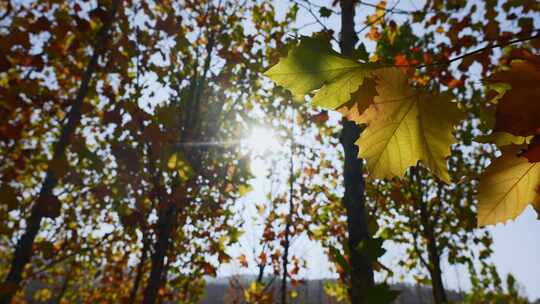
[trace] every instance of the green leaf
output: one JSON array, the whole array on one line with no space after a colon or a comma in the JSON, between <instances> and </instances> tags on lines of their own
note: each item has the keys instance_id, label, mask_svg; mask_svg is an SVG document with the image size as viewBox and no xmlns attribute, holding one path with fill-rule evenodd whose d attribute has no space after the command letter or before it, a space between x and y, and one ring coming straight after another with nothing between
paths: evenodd
<instances>
[{"instance_id":1,"label":"green leaf","mask_svg":"<svg viewBox=\"0 0 540 304\"><path fill-rule=\"evenodd\" d=\"M302 37L298 46L292 48L287 57L267 71L264 74L280 85L291 91L296 100L302 100L306 94L318 90L312 100L314 105L333 110L344 104L351 99L351 94L361 86L365 77L368 77L375 67L370 64L361 64L353 60L344 57L333 50L328 42L321 39Z\"/></svg>"},{"instance_id":2,"label":"green leaf","mask_svg":"<svg viewBox=\"0 0 540 304\"><path fill-rule=\"evenodd\" d=\"M366 303L374 303L381 304L392 303L399 295L400 291L393 290L385 283L380 283L382 284L377 284L373 287L368 290L366 298Z\"/></svg>"},{"instance_id":3,"label":"green leaf","mask_svg":"<svg viewBox=\"0 0 540 304\"><path fill-rule=\"evenodd\" d=\"M450 181L446 160L451 152L451 145L456 142L452 133L454 125L464 116L458 109L457 104L452 101L453 97L450 93L430 94L412 89L408 84L406 75L397 68L384 68L373 72L376 77L378 95L374 99L373 103L361 116L354 120L358 123L364 123L368 125L356 143L359 147L359 157L366 159L369 173L372 178L382 178L400 176L411 166L415 166L420 159L437 177L446 182Z\"/></svg>"},{"instance_id":4,"label":"green leaf","mask_svg":"<svg viewBox=\"0 0 540 304\"><path fill-rule=\"evenodd\" d=\"M379 225L375 217L371 217L371 215L368 219L368 230L370 235L375 235L379 230Z\"/></svg>"},{"instance_id":5,"label":"green leaf","mask_svg":"<svg viewBox=\"0 0 540 304\"><path fill-rule=\"evenodd\" d=\"M538 192L540 185L540 163L530 163L526 158L518 156L520 150L518 146L506 146L501 149L502 156L494 160L480 178L480 182L478 192L478 226L483 226L492 224L503 223L509 220L514 219L521 214L528 204L531 203L537 207L540 203L540 193Z\"/></svg>"},{"instance_id":6,"label":"green leaf","mask_svg":"<svg viewBox=\"0 0 540 304\"><path fill-rule=\"evenodd\" d=\"M331 16L332 12L331 10L325 7L321 7L319 10L319 12L320 16L326 18Z\"/></svg>"},{"instance_id":7,"label":"green leaf","mask_svg":"<svg viewBox=\"0 0 540 304\"><path fill-rule=\"evenodd\" d=\"M338 249L332 246L329 249L331 254L335 259L338 264L345 272L345 273L350 274L350 268L348 263L344 257L339 251Z\"/></svg>"},{"instance_id":8,"label":"green leaf","mask_svg":"<svg viewBox=\"0 0 540 304\"><path fill-rule=\"evenodd\" d=\"M386 251L387 250L382 247L384 240L385 239L379 238L368 238L368 239L361 241L356 249L359 253L362 253L366 255L370 261L375 261L385 253Z\"/></svg>"},{"instance_id":9,"label":"green leaf","mask_svg":"<svg viewBox=\"0 0 540 304\"><path fill-rule=\"evenodd\" d=\"M369 59L369 54L364 44L365 43L360 43L360 44L357 48L353 50L353 55L352 55L354 59L358 59L364 61L368 61Z\"/></svg>"}]
</instances>

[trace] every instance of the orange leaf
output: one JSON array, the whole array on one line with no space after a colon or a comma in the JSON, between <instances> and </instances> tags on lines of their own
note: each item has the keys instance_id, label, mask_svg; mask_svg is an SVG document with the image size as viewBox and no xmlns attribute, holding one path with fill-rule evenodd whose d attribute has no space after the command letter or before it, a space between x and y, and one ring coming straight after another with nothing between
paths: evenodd
<instances>
[{"instance_id":1,"label":"orange leaf","mask_svg":"<svg viewBox=\"0 0 540 304\"><path fill-rule=\"evenodd\" d=\"M241 266L247 268L248 268L249 264L248 265L247 257L243 254L241 254L238 258L238 260Z\"/></svg>"},{"instance_id":2,"label":"orange leaf","mask_svg":"<svg viewBox=\"0 0 540 304\"><path fill-rule=\"evenodd\" d=\"M406 55L402 54L399 54L394 57L395 63L396 65L401 66L407 66L409 63L407 59Z\"/></svg>"},{"instance_id":3,"label":"orange leaf","mask_svg":"<svg viewBox=\"0 0 540 304\"><path fill-rule=\"evenodd\" d=\"M455 79L453 79L449 82L447 86L450 88L453 88L462 87L464 83L463 82L463 81L453 78Z\"/></svg>"}]
</instances>

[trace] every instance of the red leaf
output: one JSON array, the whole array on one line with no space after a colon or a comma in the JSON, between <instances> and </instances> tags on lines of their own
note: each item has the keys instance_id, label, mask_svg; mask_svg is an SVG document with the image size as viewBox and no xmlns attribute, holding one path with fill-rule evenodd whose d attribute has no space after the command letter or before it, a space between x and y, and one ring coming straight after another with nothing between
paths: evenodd
<instances>
[{"instance_id":1,"label":"red leaf","mask_svg":"<svg viewBox=\"0 0 540 304\"><path fill-rule=\"evenodd\" d=\"M329 120L328 112L326 111L321 111L320 113L313 116L312 116L311 120L317 124L322 124Z\"/></svg>"},{"instance_id":2,"label":"red leaf","mask_svg":"<svg viewBox=\"0 0 540 304\"><path fill-rule=\"evenodd\" d=\"M533 139L529 145L527 150L521 155L525 157L532 163L539 162L540 162L540 136L536 135Z\"/></svg>"}]
</instances>

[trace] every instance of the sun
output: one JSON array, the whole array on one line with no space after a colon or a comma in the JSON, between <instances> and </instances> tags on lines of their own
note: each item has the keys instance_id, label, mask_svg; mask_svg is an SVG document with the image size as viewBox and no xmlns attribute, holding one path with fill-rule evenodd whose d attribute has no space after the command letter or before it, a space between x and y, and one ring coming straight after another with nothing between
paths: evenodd
<instances>
[{"instance_id":1,"label":"sun","mask_svg":"<svg viewBox=\"0 0 540 304\"><path fill-rule=\"evenodd\" d=\"M245 150L250 156L250 164L251 172L257 177L264 176L270 168L271 159L274 154L282 148L275 131L270 127L258 126L252 129L242 140L241 138L242 145Z\"/></svg>"},{"instance_id":2,"label":"sun","mask_svg":"<svg viewBox=\"0 0 540 304\"><path fill-rule=\"evenodd\" d=\"M276 135L272 128L268 127L256 127L251 130L248 136L245 140L245 145L251 153L252 153L256 156L259 156L268 152L274 151L280 148L280 144L277 139Z\"/></svg>"}]
</instances>

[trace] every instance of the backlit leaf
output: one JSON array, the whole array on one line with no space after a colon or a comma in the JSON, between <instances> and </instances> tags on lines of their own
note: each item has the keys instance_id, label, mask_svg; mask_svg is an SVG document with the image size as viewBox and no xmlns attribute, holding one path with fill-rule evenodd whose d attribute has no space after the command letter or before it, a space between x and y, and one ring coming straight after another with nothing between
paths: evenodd
<instances>
[{"instance_id":1,"label":"backlit leaf","mask_svg":"<svg viewBox=\"0 0 540 304\"><path fill-rule=\"evenodd\" d=\"M488 80L493 83L506 83L512 87L500 98L497 107L494 131L502 131L517 135L523 136L534 135L540 128L540 88L538 84L540 81L540 66L537 62L529 61L513 61L510 70L496 73Z\"/></svg>"},{"instance_id":2,"label":"backlit leaf","mask_svg":"<svg viewBox=\"0 0 540 304\"><path fill-rule=\"evenodd\" d=\"M303 37L298 45L291 50L287 56L265 73L272 80L291 91L295 98L300 100L308 93L318 90L312 100L314 105L329 109L336 109L351 99L351 94L356 91L363 82L365 77L369 76L374 66L359 63L355 61L344 57L332 49L329 43L318 39Z\"/></svg>"},{"instance_id":3,"label":"backlit leaf","mask_svg":"<svg viewBox=\"0 0 540 304\"><path fill-rule=\"evenodd\" d=\"M516 136L509 133L503 132L492 132L492 134L479 136L474 139L476 142L483 143L491 143L495 144L500 147L508 145L520 145L527 144L532 138L532 136L522 137L524 136Z\"/></svg>"},{"instance_id":4,"label":"backlit leaf","mask_svg":"<svg viewBox=\"0 0 540 304\"><path fill-rule=\"evenodd\" d=\"M540 163L530 163L526 158L518 156L519 148L515 146L502 147L502 156L494 160L481 177L478 192L478 225L482 226L499 223L503 223L509 220L514 219L521 214L527 205L531 203L538 204L540 195L535 191L540 184Z\"/></svg>"},{"instance_id":5,"label":"backlit leaf","mask_svg":"<svg viewBox=\"0 0 540 304\"><path fill-rule=\"evenodd\" d=\"M449 93L435 94L430 94L415 90L408 85L406 75L396 68L386 68L375 71L378 96L375 97L374 102L356 121L360 123L367 123L367 127L356 143L359 147L359 157L366 159L369 173L374 178L382 178L402 175L410 166L414 166L420 160L442 180L448 182L450 181L445 158L450 155L450 147L456 141L452 134L453 127L463 116Z\"/></svg>"}]
</instances>

